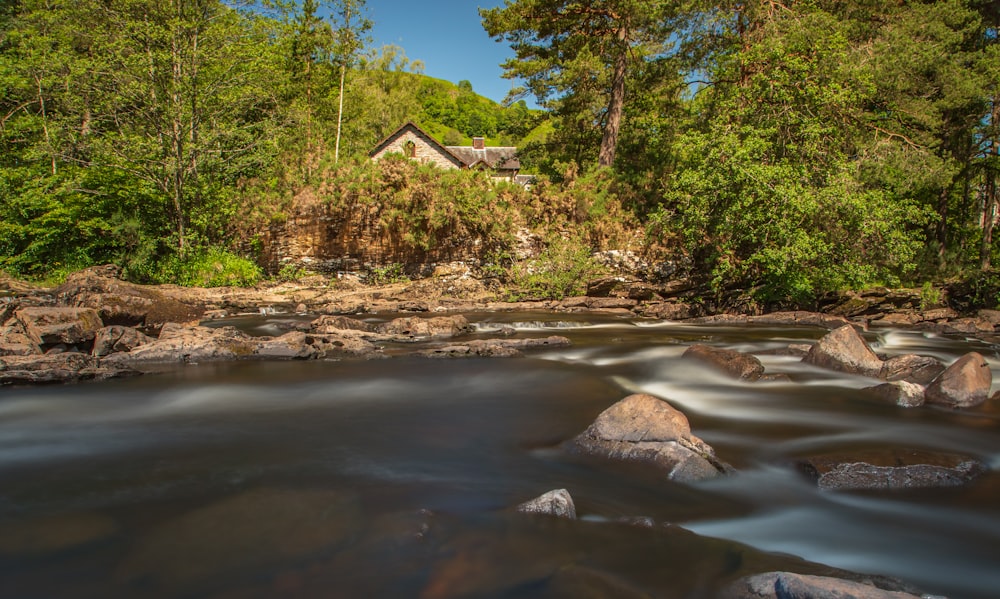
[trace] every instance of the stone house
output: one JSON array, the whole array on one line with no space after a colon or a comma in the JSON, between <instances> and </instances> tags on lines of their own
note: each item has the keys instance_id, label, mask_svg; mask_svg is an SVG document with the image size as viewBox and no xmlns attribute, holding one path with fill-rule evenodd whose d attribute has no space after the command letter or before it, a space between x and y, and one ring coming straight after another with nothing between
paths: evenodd
<instances>
[{"instance_id":1,"label":"stone house","mask_svg":"<svg viewBox=\"0 0 1000 599\"><path fill-rule=\"evenodd\" d=\"M520 166L516 147L486 147L482 137L474 137L472 146L445 146L439 142L412 122L407 122L377 145L369 154L372 160L378 160L390 153L400 154L424 163L432 163L442 168L473 169L488 170L494 179L517 182Z\"/></svg>"}]
</instances>

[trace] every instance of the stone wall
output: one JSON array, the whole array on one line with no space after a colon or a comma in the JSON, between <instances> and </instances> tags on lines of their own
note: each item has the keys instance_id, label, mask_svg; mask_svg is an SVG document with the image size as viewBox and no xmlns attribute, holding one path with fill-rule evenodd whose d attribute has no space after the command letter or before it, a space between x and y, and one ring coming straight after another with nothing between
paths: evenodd
<instances>
[{"instance_id":1,"label":"stone wall","mask_svg":"<svg viewBox=\"0 0 1000 599\"><path fill-rule=\"evenodd\" d=\"M433 163L442 168L461 168L459 161L453 157L442 153L437 147L433 140L411 127L406 127L401 134L372 156L372 160L378 160L387 154L392 153L405 154L405 144L413 141L415 148L415 159L424 163Z\"/></svg>"}]
</instances>

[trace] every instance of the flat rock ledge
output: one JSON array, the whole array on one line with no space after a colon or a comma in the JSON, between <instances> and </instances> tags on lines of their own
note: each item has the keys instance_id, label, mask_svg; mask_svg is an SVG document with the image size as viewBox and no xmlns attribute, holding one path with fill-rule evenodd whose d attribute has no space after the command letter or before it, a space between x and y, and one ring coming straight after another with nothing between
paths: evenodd
<instances>
[{"instance_id":1,"label":"flat rock ledge","mask_svg":"<svg viewBox=\"0 0 1000 599\"><path fill-rule=\"evenodd\" d=\"M915 450L888 450L867 452L854 455L838 455L820 456L803 459L799 463L800 470L815 480L818 487L825 490L842 491L867 490L886 490L893 491L923 488L942 488L964 486L988 471L987 467L977 459L963 455Z\"/></svg>"},{"instance_id":2,"label":"flat rock ledge","mask_svg":"<svg viewBox=\"0 0 1000 599\"><path fill-rule=\"evenodd\" d=\"M734 472L733 467L717 458L712 447L692 434L687 416L664 401L649 394L634 394L621 400L600 414L592 425L570 442L570 447L580 452L612 459L647 463L665 472L668 478L680 482L695 482Z\"/></svg>"},{"instance_id":3,"label":"flat rock ledge","mask_svg":"<svg viewBox=\"0 0 1000 599\"><path fill-rule=\"evenodd\" d=\"M729 587L723 595L723 599L921 599L926 596L911 593L904 590L885 589L868 582L859 582L831 577L798 574L787 572L770 572L741 579Z\"/></svg>"}]
</instances>

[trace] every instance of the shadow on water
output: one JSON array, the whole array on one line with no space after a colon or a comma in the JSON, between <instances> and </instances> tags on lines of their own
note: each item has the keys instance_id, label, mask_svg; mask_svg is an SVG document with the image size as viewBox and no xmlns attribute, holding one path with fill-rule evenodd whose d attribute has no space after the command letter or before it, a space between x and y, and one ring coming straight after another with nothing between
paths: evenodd
<instances>
[{"instance_id":1,"label":"shadow on water","mask_svg":"<svg viewBox=\"0 0 1000 599\"><path fill-rule=\"evenodd\" d=\"M0 597L533 597L608 596L710 597L740 575L778 569L828 574L832 567L896 576L932 592L972 598L995 596L1000 580L995 548L1000 545L1000 429L997 412L906 409L878 403L858 392L872 381L813 369L792 358L762 356L768 371L788 374L790 382L743 384L679 358L690 343L704 342L746 351L761 351L819 339L823 330L687 326L596 315L469 314L478 338L507 325L520 336L566 335L574 345L514 359L431 360L411 358L365 361L249 363L190 366L126 381L0 391ZM561 445L586 428L600 412L629 392L646 392L665 398L688 415L694 431L740 471L732 477L691 485L673 483L637 464L618 464L573 454ZM964 488L900 493L834 493L820 491L793 467L797 457L881 446L966 453L986 462L995 470ZM968 350L981 351L997 367L995 349L980 342L884 330L869 337L879 352L930 354L949 361ZM512 514L508 508L556 487L569 489L582 519L574 522ZM247 316L240 327L263 335L290 324Z\"/></svg>"}]
</instances>

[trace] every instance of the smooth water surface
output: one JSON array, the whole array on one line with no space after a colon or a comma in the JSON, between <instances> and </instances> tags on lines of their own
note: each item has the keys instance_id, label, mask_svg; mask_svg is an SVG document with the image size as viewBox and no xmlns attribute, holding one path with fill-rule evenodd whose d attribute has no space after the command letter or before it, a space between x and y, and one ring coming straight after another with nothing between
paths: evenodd
<instances>
[{"instance_id":1,"label":"smooth water surface","mask_svg":"<svg viewBox=\"0 0 1000 599\"><path fill-rule=\"evenodd\" d=\"M687 346L698 341L754 353L819 339L825 330L801 328L695 326L618 318L614 315L470 314L479 338L508 325L520 336L566 335L574 345L511 359L435 360L400 356L381 360L194 365L124 381L49 387L0 389L0 597L569 597L596 592L608 596L709 597L741 575L777 569L824 573L831 567L894 576L929 592L960 598L996 597L1000 591L1000 417L990 409L956 412L933 408L906 409L880 403L858 391L874 381L815 369L789 357L760 355L769 372L788 374L792 382L742 384L680 357ZM692 485L673 483L647 468L578 456L562 446L615 401L634 391L658 395L689 415L693 431L740 471L734 476ZM825 493L797 472L793 462L803 456L877 448L910 448L970 454L993 469L966 488L885 493ZM948 362L973 349L1000 366L995 348L979 341L882 330L867 336L878 352L929 354ZM513 514L508 508L557 487L570 490L582 519L575 522ZM295 318L229 320L258 334L277 334Z\"/></svg>"}]
</instances>

